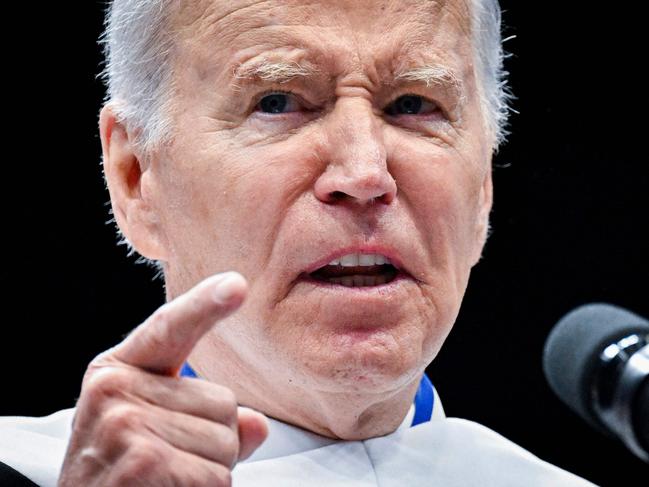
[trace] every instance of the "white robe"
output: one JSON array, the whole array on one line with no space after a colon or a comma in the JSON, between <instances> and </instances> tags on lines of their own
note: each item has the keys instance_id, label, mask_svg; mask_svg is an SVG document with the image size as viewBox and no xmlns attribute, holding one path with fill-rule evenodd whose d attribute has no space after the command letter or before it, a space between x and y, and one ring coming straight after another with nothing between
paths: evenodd
<instances>
[{"instance_id":1,"label":"white robe","mask_svg":"<svg viewBox=\"0 0 649 487\"><path fill-rule=\"evenodd\" d=\"M329 439L273 419L269 419L270 436L248 460L238 463L233 472L233 487L318 487L322 486L371 487L415 487L419 486L444 487L587 487L593 484L543 461L491 430L474 422L445 416L438 397L435 391L435 405L431 421L410 427L414 413L413 406L399 428L393 434L361 441L338 441ZM0 417L0 460L43 487L55 487L70 435L74 409L67 409L42 418L20 417Z\"/></svg>"}]
</instances>

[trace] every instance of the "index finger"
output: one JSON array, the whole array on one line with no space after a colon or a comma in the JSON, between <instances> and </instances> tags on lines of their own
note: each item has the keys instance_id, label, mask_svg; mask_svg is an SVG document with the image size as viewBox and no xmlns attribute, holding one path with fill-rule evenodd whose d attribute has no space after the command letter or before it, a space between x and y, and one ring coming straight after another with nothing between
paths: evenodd
<instances>
[{"instance_id":1,"label":"index finger","mask_svg":"<svg viewBox=\"0 0 649 487\"><path fill-rule=\"evenodd\" d=\"M176 375L198 341L219 320L225 317L239 307L246 295L247 285L242 275L233 271L210 276L185 293L160 307L143 323L139 326L121 343L106 353L124 363L155 373L167 375Z\"/></svg>"}]
</instances>

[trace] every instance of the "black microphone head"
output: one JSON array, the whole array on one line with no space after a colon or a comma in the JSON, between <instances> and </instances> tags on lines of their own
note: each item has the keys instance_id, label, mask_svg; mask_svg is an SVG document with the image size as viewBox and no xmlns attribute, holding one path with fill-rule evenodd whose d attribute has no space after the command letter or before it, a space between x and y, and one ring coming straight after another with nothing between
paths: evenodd
<instances>
[{"instance_id":1,"label":"black microphone head","mask_svg":"<svg viewBox=\"0 0 649 487\"><path fill-rule=\"evenodd\" d=\"M624 309L606 303L595 303L581 306L572 311L559 320L551 332L545 343L543 355L543 369L550 386L560 399L579 415L600 431L607 433L607 429L601 422L593 409L592 392L594 378L598 365L600 355L606 347L634 333L649 333L649 321Z\"/></svg>"}]
</instances>

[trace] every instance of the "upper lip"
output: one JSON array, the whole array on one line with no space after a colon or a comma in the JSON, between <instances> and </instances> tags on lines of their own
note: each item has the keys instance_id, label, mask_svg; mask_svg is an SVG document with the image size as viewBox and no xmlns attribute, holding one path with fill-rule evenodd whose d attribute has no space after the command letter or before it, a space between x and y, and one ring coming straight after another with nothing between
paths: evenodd
<instances>
[{"instance_id":1,"label":"upper lip","mask_svg":"<svg viewBox=\"0 0 649 487\"><path fill-rule=\"evenodd\" d=\"M402 259L398 251L389 245L374 244L372 245L357 245L339 248L328 253L311 264L303 272L309 274L328 264L333 260L348 254L380 254L388 258L393 266L398 270L411 274L405 267Z\"/></svg>"}]
</instances>

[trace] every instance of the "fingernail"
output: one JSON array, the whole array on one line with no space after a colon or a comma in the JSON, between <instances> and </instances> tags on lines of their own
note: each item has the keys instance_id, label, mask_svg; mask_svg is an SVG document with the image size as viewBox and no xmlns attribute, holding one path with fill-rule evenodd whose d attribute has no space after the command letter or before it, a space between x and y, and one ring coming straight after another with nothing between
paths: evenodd
<instances>
[{"instance_id":1,"label":"fingernail","mask_svg":"<svg viewBox=\"0 0 649 487\"><path fill-rule=\"evenodd\" d=\"M243 279L239 273L230 271L222 274L217 279L213 289L213 296L216 301L220 303L228 302L239 286L234 285L238 281L240 284Z\"/></svg>"}]
</instances>

